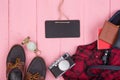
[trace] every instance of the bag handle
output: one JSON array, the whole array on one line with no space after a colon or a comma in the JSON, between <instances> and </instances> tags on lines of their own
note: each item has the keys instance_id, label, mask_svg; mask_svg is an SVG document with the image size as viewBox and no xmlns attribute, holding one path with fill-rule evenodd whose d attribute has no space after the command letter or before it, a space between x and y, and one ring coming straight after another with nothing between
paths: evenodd
<instances>
[{"instance_id":1,"label":"bag handle","mask_svg":"<svg viewBox=\"0 0 120 80\"><path fill-rule=\"evenodd\" d=\"M120 66L116 66L106 65L95 65L97 66L92 66L88 67L87 72L88 75L93 76L98 76L90 71L92 69L96 69L109 70L117 70L115 71L120 70Z\"/></svg>"}]
</instances>

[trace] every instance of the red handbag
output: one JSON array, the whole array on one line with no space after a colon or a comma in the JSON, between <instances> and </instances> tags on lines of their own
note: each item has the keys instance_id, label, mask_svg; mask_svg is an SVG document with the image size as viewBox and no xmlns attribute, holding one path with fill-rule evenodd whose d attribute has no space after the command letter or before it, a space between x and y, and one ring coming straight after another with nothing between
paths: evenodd
<instances>
[{"instance_id":1,"label":"red handbag","mask_svg":"<svg viewBox=\"0 0 120 80\"><path fill-rule=\"evenodd\" d=\"M65 80L120 80L120 49L114 48L112 48L108 50L98 50L97 47L97 41L94 42L88 45L78 46L78 47L75 54L72 57L73 59L76 64L75 66L66 72L63 76Z\"/></svg>"}]
</instances>

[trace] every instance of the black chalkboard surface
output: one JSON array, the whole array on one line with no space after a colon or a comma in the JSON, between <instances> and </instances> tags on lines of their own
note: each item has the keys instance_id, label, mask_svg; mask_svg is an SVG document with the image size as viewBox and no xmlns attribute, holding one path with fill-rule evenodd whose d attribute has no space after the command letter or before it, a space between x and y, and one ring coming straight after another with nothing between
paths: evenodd
<instances>
[{"instance_id":1,"label":"black chalkboard surface","mask_svg":"<svg viewBox=\"0 0 120 80\"><path fill-rule=\"evenodd\" d=\"M70 38L75 37L73 38L77 37L80 37L80 21L78 20L48 20L46 21L45 22L45 34L46 38Z\"/></svg>"}]
</instances>

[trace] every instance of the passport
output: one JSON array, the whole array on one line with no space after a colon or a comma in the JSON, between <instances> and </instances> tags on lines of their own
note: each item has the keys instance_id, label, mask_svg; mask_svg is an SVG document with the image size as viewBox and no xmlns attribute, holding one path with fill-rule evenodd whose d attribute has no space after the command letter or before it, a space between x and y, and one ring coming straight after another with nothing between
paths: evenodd
<instances>
[{"instance_id":1,"label":"passport","mask_svg":"<svg viewBox=\"0 0 120 80\"><path fill-rule=\"evenodd\" d=\"M118 33L119 27L107 21L105 21L104 25L101 32L100 31L99 39L104 41L112 45L112 43L113 45L115 41Z\"/></svg>"},{"instance_id":2,"label":"passport","mask_svg":"<svg viewBox=\"0 0 120 80\"><path fill-rule=\"evenodd\" d=\"M110 49L112 45L102 40L98 39L97 42L97 49L100 49L98 50L103 49ZM98 31L98 37L99 35L102 30L102 28L99 28Z\"/></svg>"}]
</instances>

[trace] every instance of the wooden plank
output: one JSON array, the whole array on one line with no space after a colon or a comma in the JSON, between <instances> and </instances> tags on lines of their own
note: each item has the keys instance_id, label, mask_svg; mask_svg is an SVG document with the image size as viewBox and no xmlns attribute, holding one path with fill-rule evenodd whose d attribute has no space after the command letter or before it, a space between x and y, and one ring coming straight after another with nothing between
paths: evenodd
<instances>
[{"instance_id":1,"label":"wooden plank","mask_svg":"<svg viewBox=\"0 0 120 80\"><path fill-rule=\"evenodd\" d=\"M47 67L51 65L50 64L54 62L58 57L59 59L60 47L60 40L59 38L55 39L56 38L52 39L54 38L45 38L45 21L48 20L54 20L58 19L58 14L56 10L56 7L58 3L58 0L51 0L53 1L45 0L37 0L37 26L38 24L37 29L37 39L39 48L41 51L42 52L41 55L45 60L47 65ZM47 70L47 73L46 80L60 80L58 79L60 78L56 79L55 78L49 70Z\"/></svg>"},{"instance_id":2,"label":"wooden plank","mask_svg":"<svg viewBox=\"0 0 120 80\"><path fill-rule=\"evenodd\" d=\"M5 76L6 72L6 58L8 51L8 0L0 0L0 29L1 27L0 32L0 45L1 43L0 50L0 62L1 60L0 65L0 72L1 70L0 74L0 76L1 74L0 79L6 80L6 74Z\"/></svg>"},{"instance_id":3,"label":"wooden plank","mask_svg":"<svg viewBox=\"0 0 120 80\"><path fill-rule=\"evenodd\" d=\"M109 14L110 16L109 10L109 6L110 8L109 3L110 0L98 0L100 1L96 0L91 0L93 1L88 0L84 0L84 4L86 5L83 6L84 10L84 23L83 23L85 28L84 33L85 33L84 37L85 35L85 44L88 44L96 40L97 38L97 29L98 27L102 27L104 23L105 20L108 20Z\"/></svg>"},{"instance_id":4,"label":"wooden plank","mask_svg":"<svg viewBox=\"0 0 120 80\"><path fill-rule=\"evenodd\" d=\"M72 56L74 54L78 45L80 45L84 44L85 40L83 39L85 39L84 30L84 23L83 25L84 21L83 23L84 19L84 0L73 0L75 1L71 0L65 0L62 9L63 7L63 11L70 19L71 20L80 20L80 37L78 38L62 38L61 41L61 55L65 53L65 52L69 52Z\"/></svg>"},{"instance_id":5,"label":"wooden plank","mask_svg":"<svg viewBox=\"0 0 120 80\"><path fill-rule=\"evenodd\" d=\"M116 11L120 10L120 0L109 0L111 1L110 4L111 8L110 6L111 17Z\"/></svg>"},{"instance_id":6,"label":"wooden plank","mask_svg":"<svg viewBox=\"0 0 120 80\"><path fill-rule=\"evenodd\" d=\"M28 36L30 36L32 41L36 42L36 1L34 0L10 0L10 7L9 5L10 13L10 19L9 34L9 44L10 44L9 48L10 48L15 44L21 44L22 40ZM30 62L35 56L35 54L27 50L25 46L26 58L27 61L26 63L27 67Z\"/></svg>"},{"instance_id":7,"label":"wooden plank","mask_svg":"<svg viewBox=\"0 0 120 80\"><path fill-rule=\"evenodd\" d=\"M85 42L84 38L85 40L84 31L84 23L83 25L84 17L84 12L83 14L84 10L84 7L83 9L84 4L84 0L73 0L75 1L71 0L65 0L62 8L64 13L68 16L70 20L80 20L80 37L78 38L62 38L61 40L61 44L60 49L61 47L60 51L61 55L65 53L66 52L70 53L72 56L74 54L78 45L83 45ZM61 76L61 79L59 80L64 80Z\"/></svg>"}]
</instances>

